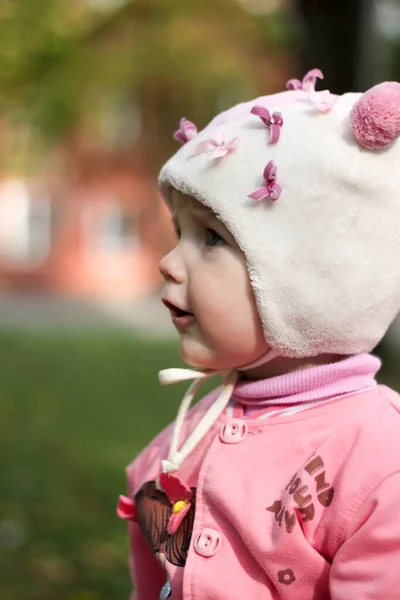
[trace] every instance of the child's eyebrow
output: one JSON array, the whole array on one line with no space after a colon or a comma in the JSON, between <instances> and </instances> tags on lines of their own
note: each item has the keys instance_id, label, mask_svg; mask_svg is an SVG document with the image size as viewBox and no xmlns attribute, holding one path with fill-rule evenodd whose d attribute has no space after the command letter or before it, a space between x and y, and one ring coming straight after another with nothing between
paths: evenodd
<instances>
[{"instance_id":1,"label":"child's eyebrow","mask_svg":"<svg viewBox=\"0 0 400 600\"><path fill-rule=\"evenodd\" d=\"M218 220L215 214L209 209L201 205L198 207L196 207L192 209L192 215L199 218L211 220Z\"/></svg>"},{"instance_id":2,"label":"child's eyebrow","mask_svg":"<svg viewBox=\"0 0 400 600\"><path fill-rule=\"evenodd\" d=\"M217 220L216 216L211 210L206 207L200 205L195 207L191 207L189 213L192 217L210 220ZM178 221L179 211L177 210L172 212L171 217L173 223L176 228L178 225Z\"/></svg>"}]
</instances>

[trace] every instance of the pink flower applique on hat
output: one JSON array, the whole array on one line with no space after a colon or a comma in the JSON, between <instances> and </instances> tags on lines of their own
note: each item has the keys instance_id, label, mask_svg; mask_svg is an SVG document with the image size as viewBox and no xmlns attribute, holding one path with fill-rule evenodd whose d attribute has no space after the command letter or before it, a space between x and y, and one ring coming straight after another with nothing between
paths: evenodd
<instances>
[{"instance_id":1,"label":"pink flower applique on hat","mask_svg":"<svg viewBox=\"0 0 400 600\"><path fill-rule=\"evenodd\" d=\"M235 150L241 139L240 137L236 137L227 142L221 130L217 130L212 138L203 141L196 145L191 154L194 156L205 153L212 152L210 160L224 157Z\"/></svg>"},{"instance_id":2,"label":"pink flower applique on hat","mask_svg":"<svg viewBox=\"0 0 400 600\"><path fill-rule=\"evenodd\" d=\"M337 99L337 96L333 95L327 90L319 92L316 92L315 88L317 79L324 79L323 73L318 69L311 69L304 77L302 81L295 79L290 79L286 85L287 89L292 90L302 90L308 93L310 102L321 112L327 112L331 110Z\"/></svg>"},{"instance_id":3,"label":"pink flower applique on hat","mask_svg":"<svg viewBox=\"0 0 400 600\"><path fill-rule=\"evenodd\" d=\"M375 86L363 94L352 108L351 115L351 125L353 133L359 144L364 147L371 150L376 149L382 149L389 146L396 141L400 134L400 83L394 82L385 82Z\"/></svg>"},{"instance_id":4,"label":"pink flower applique on hat","mask_svg":"<svg viewBox=\"0 0 400 600\"><path fill-rule=\"evenodd\" d=\"M170 473L161 473L158 480L160 486L167 496L172 505L172 512L167 525L167 531L171 536L175 533L186 515L190 510L194 494L190 487L177 475Z\"/></svg>"},{"instance_id":5,"label":"pink flower applique on hat","mask_svg":"<svg viewBox=\"0 0 400 600\"><path fill-rule=\"evenodd\" d=\"M196 125L190 121L183 117L180 121L180 128L173 134L173 138L179 141L183 144L185 144L196 136L198 132Z\"/></svg>"},{"instance_id":6,"label":"pink flower applique on hat","mask_svg":"<svg viewBox=\"0 0 400 600\"><path fill-rule=\"evenodd\" d=\"M263 175L265 180L265 184L254 191L247 196L255 200L261 200L265 198L269 198L273 201L275 201L280 197L282 189L280 185L276 183L277 166L273 160L269 161L264 170Z\"/></svg>"},{"instance_id":7,"label":"pink flower applique on hat","mask_svg":"<svg viewBox=\"0 0 400 600\"><path fill-rule=\"evenodd\" d=\"M251 113L255 115L260 117L264 124L270 129L271 135L270 139L269 144L275 144L278 142L280 135L280 131L283 124L283 120L281 112L275 112L271 115L270 111L265 107L256 105L251 109Z\"/></svg>"}]
</instances>

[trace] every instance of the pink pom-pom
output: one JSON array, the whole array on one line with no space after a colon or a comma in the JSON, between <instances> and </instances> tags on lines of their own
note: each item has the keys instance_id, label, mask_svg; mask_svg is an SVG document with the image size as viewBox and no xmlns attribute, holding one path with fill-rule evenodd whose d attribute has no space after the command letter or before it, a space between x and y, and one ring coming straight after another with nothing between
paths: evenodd
<instances>
[{"instance_id":1,"label":"pink pom-pom","mask_svg":"<svg viewBox=\"0 0 400 600\"><path fill-rule=\"evenodd\" d=\"M362 95L354 106L351 112L351 125L353 133L359 144L368 149L381 149L386 147L393 143L400 135L400 83L394 82L386 82L375 86Z\"/></svg>"}]
</instances>

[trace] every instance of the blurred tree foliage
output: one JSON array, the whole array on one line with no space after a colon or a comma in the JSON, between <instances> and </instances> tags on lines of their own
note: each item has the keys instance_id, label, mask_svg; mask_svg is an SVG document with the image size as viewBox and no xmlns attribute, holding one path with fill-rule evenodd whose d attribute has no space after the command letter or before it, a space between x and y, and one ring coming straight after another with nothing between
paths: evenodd
<instances>
[{"instance_id":1,"label":"blurred tree foliage","mask_svg":"<svg viewBox=\"0 0 400 600\"><path fill-rule=\"evenodd\" d=\"M2 113L17 119L35 120L45 132L50 125L51 133L58 135L64 127L70 125L76 116L75 87L72 83L79 78L79 70L72 73L81 53L83 40L90 26L90 20L82 7L83 2L79 0L69 0L68 4L60 0L35 0L35 2L15 2L11 0L0 0L0 109Z\"/></svg>"},{"instance_id":2,"label":"blurred tree foliage","mask_svg":"<svg viewBox=\"0 0 400 600\"><path fill-rule=\"evenodd\" d=\"M97 112L104 97L117 98L125 103L134 102L140 107L142 126L150 143L154 148L154 138L163 139L170 135L171 119L183 115L194 118L201 124L217 110L253 93L267 93L275 89L277 76L267 79L266 60L278 70L286 49L296 42L296 29L284 10L266 15L251 14L233 0L130 0L126 2L83 0L40 0L20 2L13 0L0 0L0 112L15 123L27 123L36 136L49 142L57 141L69 133L84 119Z\"/></svg>"},{"instance_id":3,"label":"blurred tree foliage","mask_svg":"<svg viewBox=\"0 0 400 600\"><path fill-rule=\"evenodd\" d=\"M392 50L390 58L391 66L391 70L393 74L393 79L397 81L400 79L400 38L393 43Z\"/></svg>"}]
</instances>

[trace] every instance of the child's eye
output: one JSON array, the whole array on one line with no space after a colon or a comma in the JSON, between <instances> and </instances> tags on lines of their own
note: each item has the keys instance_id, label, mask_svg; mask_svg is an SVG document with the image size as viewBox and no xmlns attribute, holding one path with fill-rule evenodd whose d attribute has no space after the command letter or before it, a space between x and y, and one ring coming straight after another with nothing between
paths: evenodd
<instances>
[{"instance_id":1,"label":"child's eye","mask_svg":"<svg viewBox=\"0 0 400 600\"><path fill-rule=\"evenodd\" d=\"M212 229L207 228L205 231L206 243L207 246L215 246L220 245L225 243L224 239L215 231Z\"/></svg>"}]
</instances>

